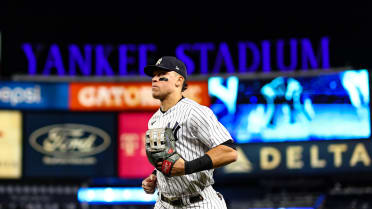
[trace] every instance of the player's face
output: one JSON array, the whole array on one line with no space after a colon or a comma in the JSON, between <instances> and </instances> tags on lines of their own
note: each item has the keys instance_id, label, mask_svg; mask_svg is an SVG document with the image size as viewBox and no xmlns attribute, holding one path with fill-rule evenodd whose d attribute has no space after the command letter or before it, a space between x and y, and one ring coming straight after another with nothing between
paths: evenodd
<instances>
[{"instance_id":1,"label":"player's face","mask_svg":"<svg viewBox=\"0 0 372 209\"><path fill-rule=\"evenodd\" d=\"M159 70L154 72L152 80L152 96L156 99L164 100L162 99L164 99L170 94L176 90L176 83L179 76L176 72L172 71L168 72Z\"/></svg>"}]
</instances>

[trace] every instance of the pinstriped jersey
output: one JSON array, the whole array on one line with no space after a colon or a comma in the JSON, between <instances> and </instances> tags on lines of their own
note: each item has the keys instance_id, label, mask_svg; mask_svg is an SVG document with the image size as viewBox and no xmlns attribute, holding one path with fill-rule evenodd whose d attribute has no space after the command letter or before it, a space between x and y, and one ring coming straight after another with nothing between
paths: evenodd
<instances>
[{"instance_id":1,"label":"pinstriped jersey","mask_svg":"<svg viewBox=\"0 0 372 209\"><path fill-rule=\"evenodd\" d=\"M205 106L200 105L194 101L187 98L183 98L175 105L165 112L163 112L159 109L151 118L148 123L148 129L159 128L172 128L176 141L176 151L184 160L189 161L201 157L209 150L232 138L227 130L218 120L210 108ZM213 169L187 175L171 177L164 176L161 172L157 172L157 186L160 193L170 197L175 197L186 196L200 192L203 188L213 184Z\"/></svg>"}]
</instances>

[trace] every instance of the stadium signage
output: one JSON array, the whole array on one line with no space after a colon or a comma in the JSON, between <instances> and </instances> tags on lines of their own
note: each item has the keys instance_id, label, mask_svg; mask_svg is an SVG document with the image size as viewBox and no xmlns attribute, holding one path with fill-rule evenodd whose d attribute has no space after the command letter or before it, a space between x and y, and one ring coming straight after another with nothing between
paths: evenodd
<instances>
[{"instance_id":1,"label":"stadium signage","mask_svg":"<svg viewBox=\"0 0 372 209\"><path fill-rule=\"evenodd\" d=\"M23 172L25 177L40 177L55 178L59 177L64 178L70 177L74 178L89 177L104 177L113 176L115 171L114 168L115 160L114 147L117 136L115 126L117 126L116 118L116 114L112 113L79 112L61 111L28 111L24 113L24 138L26 142L23 147L24 161Z\"/></svg>"},{"instance_id":2,"label":"stadium signage","mask_svg":"<svg viewBox=\"0 0 372 209\"><path fill-rule=\"evenodd\" d=\"M22 175L22 116L21 112L17 111L0 111L0 179L5 178L20 178Z\"/></svg>"},{"instance_id":3,"label":"stadium signage","mask_svg":"<svg viewBox=\"0 0 372 209\"><path fill-rule=\"evenodd\" d=\"M110 136L104 131L98 128L91 126L79 124L55 124L38 129L31 134L30 139L30 145L37 151L45 155L44 160L44 164L94 164L96 160L93 158L81 158L84 157L89 157L102 152L107 149L111 142Z\"/></svg>"},{"instance_id":4,"label":"stadium signage","mask_svg":"<svg viewBox=\"0 0 372 209\"><path fill-rule=\"evenodd\" d=\"M285 159L281 159L281 153L279 149L272 147L265 147L261 148L260 153L260 168L263 170L272 170L278 167L281 163L284 163L288 169L300 169L304 167L303 152L304 154L304 147L299 145L294 146L288 146L285 151ZM328 154L329 154L328 159L332 159L330 166L337 168L345 164L351 167L355 167L359 162L364 166L368 166L372 163L369 155L365 147L362 143L358 143L353 147L348 147L347 144L331 144L327 146ZM325 168L327 164L327 159L319 156L319 145L312 145L310 148L310 157L309 155L310 162L309 166L312 168ZM343 159L342 154L348 150L352 153L350 159Z\"/></svg>"},{"instance_id":5,"label":"stadium signage","mask_svg":"<svg viewBox=\"0 0 372 209\"><path fill-rule=\"evenodd\" d=\"M192 75L196 74L207 75L214 73L246 73L280 71L287 71L317 69L326 69L330 68L329 37L323 37L316 43L308 38L292 38L288 40L264 40L258 43L251 41L238 41L234 43L220 42L180 43L165 54L173 54L185 62L188 69L188 73ZM64 45L55 43L48 45L44 44L22 43L21 49L27 62L28 75L44 75L73 76L77 75L84 76L115 76L144 75L144 67L148 64L147 61L150 57L158 57L163 56L166 50L153 43L145 44L120 44L116 45L108 44L85 44L81 45L73 44Z\"/></svg>"},{"instance_id":6,"label":"stadium signage","mask_svg":"<svg viewBox=\"0 0 372 209\"><path fill-rule=\"evenodd\" d=\"M19 109L68 109L68 83L44 83L22 82L0 82L0 108ZM55 93L58 92L58 94Z\"/></svg>"},{"instance_id":7,"label":"stadium signage","mask_svg":"<svg viewBox=\"0 0 372 209\"><path fill-rule=\"evenodd\" d=\"M71 110L89 111L108 110L155 110L159 108L160 102L152 97L151 82L144 82L136 83L133 82L129 83L70 83L70 102L69 106ZM185 96L203 105L208 105L210 104L208 92L208 82L197 82L189 82L188 88L185 92Z\"/></svg>"},{"instance_id":8,"label":"stadium signage","mask_svg":"<svg viewBox=\"0 0 372 209\"><path fill-rule=\"evenodd\" d=\"M246 174L277 174L306 173L325 173L353 171L372 170L371 163L372 150L369 142L357 141L325 142L320 142L299 143L293 144L289 143L263 144L243 144L238 147L239 156L238 161L223 168L225 174L235 173Z\"/></svg>"},{"instance_id":9,"label":"stadium signage","mask_svg":"<svg viewBox=\"0 0 372 209\"><path fill-rule=\"evenodd\" d=\"M118 171L119 177L124 178L143 178L153 171L154 167L150 164L146 155L145 145L145 133L148 128L148 122L152 115L152 112L140 112L126 112L118 114L118 129L119 133L118 138Z\"/></svg>"},{"instance_id":10,"label":"stadium signage","mask_svg":"<svg viewBox=\"0 0 372 209\"><path fill-rule=\"evenodd\" d=\"M10 86L4 86L0 88L0 100L2 103L6 103L10 105L11 106L15 106L21 103L33 104L37 104L41 102L41 92L39 84L34 86L32 86L21 88L23 87L18 86L14 88L8 87Z\"/></svg>"}]
</instances>

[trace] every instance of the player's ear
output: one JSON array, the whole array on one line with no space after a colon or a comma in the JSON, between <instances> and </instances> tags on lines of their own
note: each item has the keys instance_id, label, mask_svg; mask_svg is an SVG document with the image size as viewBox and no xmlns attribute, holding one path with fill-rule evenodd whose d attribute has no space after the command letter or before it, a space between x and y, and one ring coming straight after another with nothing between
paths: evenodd
<instances>
[{"instance_id":1,"label":"player's ear","mask_svg":"<svg viewBox=\"0 0 372 209\"><path fill-rule=\"evenodd\" d=\"M177 79L175 84L177 88L181 86L182 86L183 82L183 77L181 76L177 76Z\"/></svg>"}]
</instances>

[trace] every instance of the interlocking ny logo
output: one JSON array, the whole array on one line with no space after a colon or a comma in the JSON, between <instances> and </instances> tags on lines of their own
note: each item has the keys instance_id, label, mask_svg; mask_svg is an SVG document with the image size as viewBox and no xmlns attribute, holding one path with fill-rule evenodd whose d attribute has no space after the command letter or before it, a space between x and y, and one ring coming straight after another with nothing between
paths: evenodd
<instances>
[{"instance_id":1,"label":"interlocking ny logo","mask_svg":"<svg viewBox=\"0 0 372 209\"><path fill-rule=\"evenodd\" d=\"M156 65L160 65L161 61L162 63L162 58L160 58L156 63Z\"/></svg>"}]
</instances>

